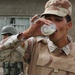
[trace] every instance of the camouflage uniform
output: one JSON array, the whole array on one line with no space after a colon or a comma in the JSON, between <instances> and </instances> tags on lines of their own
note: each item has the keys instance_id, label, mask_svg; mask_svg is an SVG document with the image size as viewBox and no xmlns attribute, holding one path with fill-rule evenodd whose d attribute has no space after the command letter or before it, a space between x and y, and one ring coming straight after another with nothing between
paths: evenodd
<instances>
[{"instance_id":1,"label":"camouflage uniform","mask_svg":"<svg viewBox=\"0 0 75 75\"><path fill-rule=\"evenodd\" d=\"M6 64L6 65L13 65L11 69L14 68L15 73L18 73L19 69L16 66L19 65L21 68L20 70L22 70L21 74L22 73L22 75L24 75L25 67L24 66L25 65L25 62L23 58L23 55L18 51L21 50L21 48L18 48L16 47L17 46L12 44L12 46L10 48L5 48L4 46L2 49L0 49L0 68L1 70L0 70L0 75L3 75L4 73L3 73L4 72L4 67L5 65L4 64ZM12 36L8 37L7 39L4 39L3 41L0 42L0 46L2 46L2 45L6 44L6 41L8 41L9 38L11 38ZM15 74L9 74L9 75L15 75ZM11 39L10 41L14 39ZM6 70L7 68L5 68ZM16 74L16 75L18 75L18 74ZM8 75L8 74L5 74ZM10 44L11 45L11 43ZM10 63L8 64L8 63ZM13 65L13 64L15 64ZM18 69L16 70L16 69ZM4 64L3 63L4 63ZM20 64L20 65L19 65ZM15 66L14 66L15 65ZM9 69L9 68L8 68Z\"/></svg>"},{"instance_id":2,"label":"camouflage uniform","mask_svg":"<svg viewBox=\"0 0 75 75\"><path fill-rule=\"evenodd\" d=\"M39 38L35 38L37 39L33 38L29 39L24 43L25 49L23 49L23 53L25 50L25 59L29 64L30 66L29 67L28 74L31 75L75 75L75 52L74 48L75 50L75 45L72 40L73 39L69 38L69 35L68 38L71 42L67 45L60 49L56 46L50 41L48 40L50 39ZM22 43L21 42L21 41L18 40L14 38L13 41L10 36L11 44L10 46L10 41L8 40L6 44L0 47L1 49L6 48L12 48L12 46L16 44L16 47ZM20 42L20 44L18 43Z\"/></svg>"},{"instance_id":3,"label":"camouflage uniform","mask_svg":"<svg viewBox=\"0 0 75 75\"><path fill-rule=\"evenodd\" d=\"M47 43L45 40L41 39L37 39L37 43L36 41L35 44L32 48L32 45L30 41L28 42L30 42L29 45L28 49L26 51L25 55L26 61L28 58L28 62L30 59L29 75L75 75L75 59L74 61L75 57L75 46L71 40L71 43L70 43L62 48L63 49L56 48L58 47L54 45L51 41L47 41ZM29 58L26 56L31 56Z\"/></svg>"}]
</instances>

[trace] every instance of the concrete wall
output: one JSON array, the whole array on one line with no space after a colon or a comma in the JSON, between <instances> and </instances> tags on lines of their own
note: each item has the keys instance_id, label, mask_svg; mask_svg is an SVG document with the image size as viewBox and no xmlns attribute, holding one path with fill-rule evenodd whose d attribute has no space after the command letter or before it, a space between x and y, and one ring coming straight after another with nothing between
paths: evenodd
<instances>
[{"instance_id":1,"label":"concrete wall","mask_svg":"<svg viewBox=\"0 0 75 75\"><path fill-rule=\"evenodd\" d=\"M37 13L38 14L42 13L44 9L44 4L48 1L46 0L0 0L0 15L17 15L15 16L20 15L21 16L22 15L29 16L33 15Z\"/></svg>"},{"instance_id":2,"label":"concrete wall","mask_svg":"<svg viewBox=\"0 0 75 75\"><path fill-rule=\"evenodd\" d=\"M71 30L70 29L69 33L72 37L74 40L75 42L75 0L70 0L72 3L72 8L73 6L72 11L72 18L73 26Z\"/></svg>"}]
</instances>

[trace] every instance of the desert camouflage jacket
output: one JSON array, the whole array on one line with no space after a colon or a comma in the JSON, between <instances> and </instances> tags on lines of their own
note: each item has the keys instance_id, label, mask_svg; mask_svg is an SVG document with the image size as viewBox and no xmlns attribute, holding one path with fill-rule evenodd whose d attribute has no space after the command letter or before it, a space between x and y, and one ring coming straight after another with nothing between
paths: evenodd
<instances>
[{"instance_id":1,"label":"desert camouflage jacket","mask_svg":"<svg viewBox=\"0 0 75 75\"><path fill-rule=\"evenodd\" d=\"M22 75L26 75L24 74L25 68L24 64L25 66L25 60L24 62L23 56L21 52L18 50L21 50L21 48L17 47L16 42L15 44L11 44L11 43L14 38L13 38L10 40L11 37L14 37L12 36L10 37L9 37L6 39L1 41L0 44L0 75L4 75L5 73L4 74L5 69L7 69L11 68L9 69L14 69L12 72L14 73L9 74L8 72L6 75L15 75L16 72L16 75L19 71L20 70L22 70ZM9 47L5 44L8 42L8 39L10 43L10 47L8 48ZM9 68L6 68L5 65L5 64L7 65L11 65L9 66L14 65L12 67L6 66ZM20 68L19 70L18 64L20 67ZM19 43L18 42L18 44L19 44ZM7 46L4 46L5 45ZM10 70L9 71L10 73ZM13 71L14 71L15 72L13 72Z\"/></svg>"},{"instance_id":2,"label":"desert camouflage jacket","mask_svg":"<svg viewBox=\"0 0 75 75\"><path fill-rule=\"evenodd\" d=\"M39 38L34 39L36 38L31 38L27 40L23 43L23 47L20 47L23 49L22 54L24 55L25 61L29 63L30 66L29 67L28 74L31 75L75 75L75 43L74 45L73 41L71 41L72 39L68 37L68 38L71 42L67 45L62 48L61 49L56 46L48 39L44 38L41 38L37 37ZM17 39L17 35L15 36L13 36L14 38L15 39L11 40L12 36L11 38L10 37L11 42L8 40L4 45L0 47L0 49L6 48L10 48L15 45L16 45L16 47L20 46L20 45L23 41L24 40L19 40Z\"/></svg>"}]
</instances>

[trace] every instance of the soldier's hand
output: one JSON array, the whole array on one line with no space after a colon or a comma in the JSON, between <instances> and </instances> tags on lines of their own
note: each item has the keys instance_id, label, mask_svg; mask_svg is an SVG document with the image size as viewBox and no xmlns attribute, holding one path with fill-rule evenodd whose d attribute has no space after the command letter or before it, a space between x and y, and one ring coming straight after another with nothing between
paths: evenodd
<instances>
[{"instance_id":1,"label":"soldier's hand","mask_svg":"<svg viewBox=\"0 0 75 75\"><path fill-rule=\"evenodd\" d=\"M36 36L45 36L41 33L41 27L42 25L46 24L46 25L50 25L50 23L53 23L51 21L41 17L37 19L35 22L34 19L37 16L34 16L34 18L32 19L32 21L33 22L32 25L26 30L23 32L26 38L29 38L29 37L36 37ZM34 22L33 21L34 21Z\"/></svg>"}]
</instances>

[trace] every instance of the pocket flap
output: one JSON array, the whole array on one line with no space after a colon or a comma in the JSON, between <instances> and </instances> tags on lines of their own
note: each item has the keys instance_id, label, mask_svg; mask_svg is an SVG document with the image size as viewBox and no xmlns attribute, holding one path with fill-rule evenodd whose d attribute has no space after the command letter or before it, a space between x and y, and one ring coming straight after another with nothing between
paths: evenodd
<instances>
[{"instance_id":1,"label":"pocket flap","mask_svg":"<svg viewBox=\"0 0 75 75\"><path fill-rule=\"evenodd\" d=\"M53 69L57 68L55 69L60 69L66 71L72 72L75 73L75 62L73 57L67 57L69 58L62 57L58 57L51 55L48 53L40 53L37 61L37 65L45 67L55 68Z\"/></svg>"}]
</instances>

